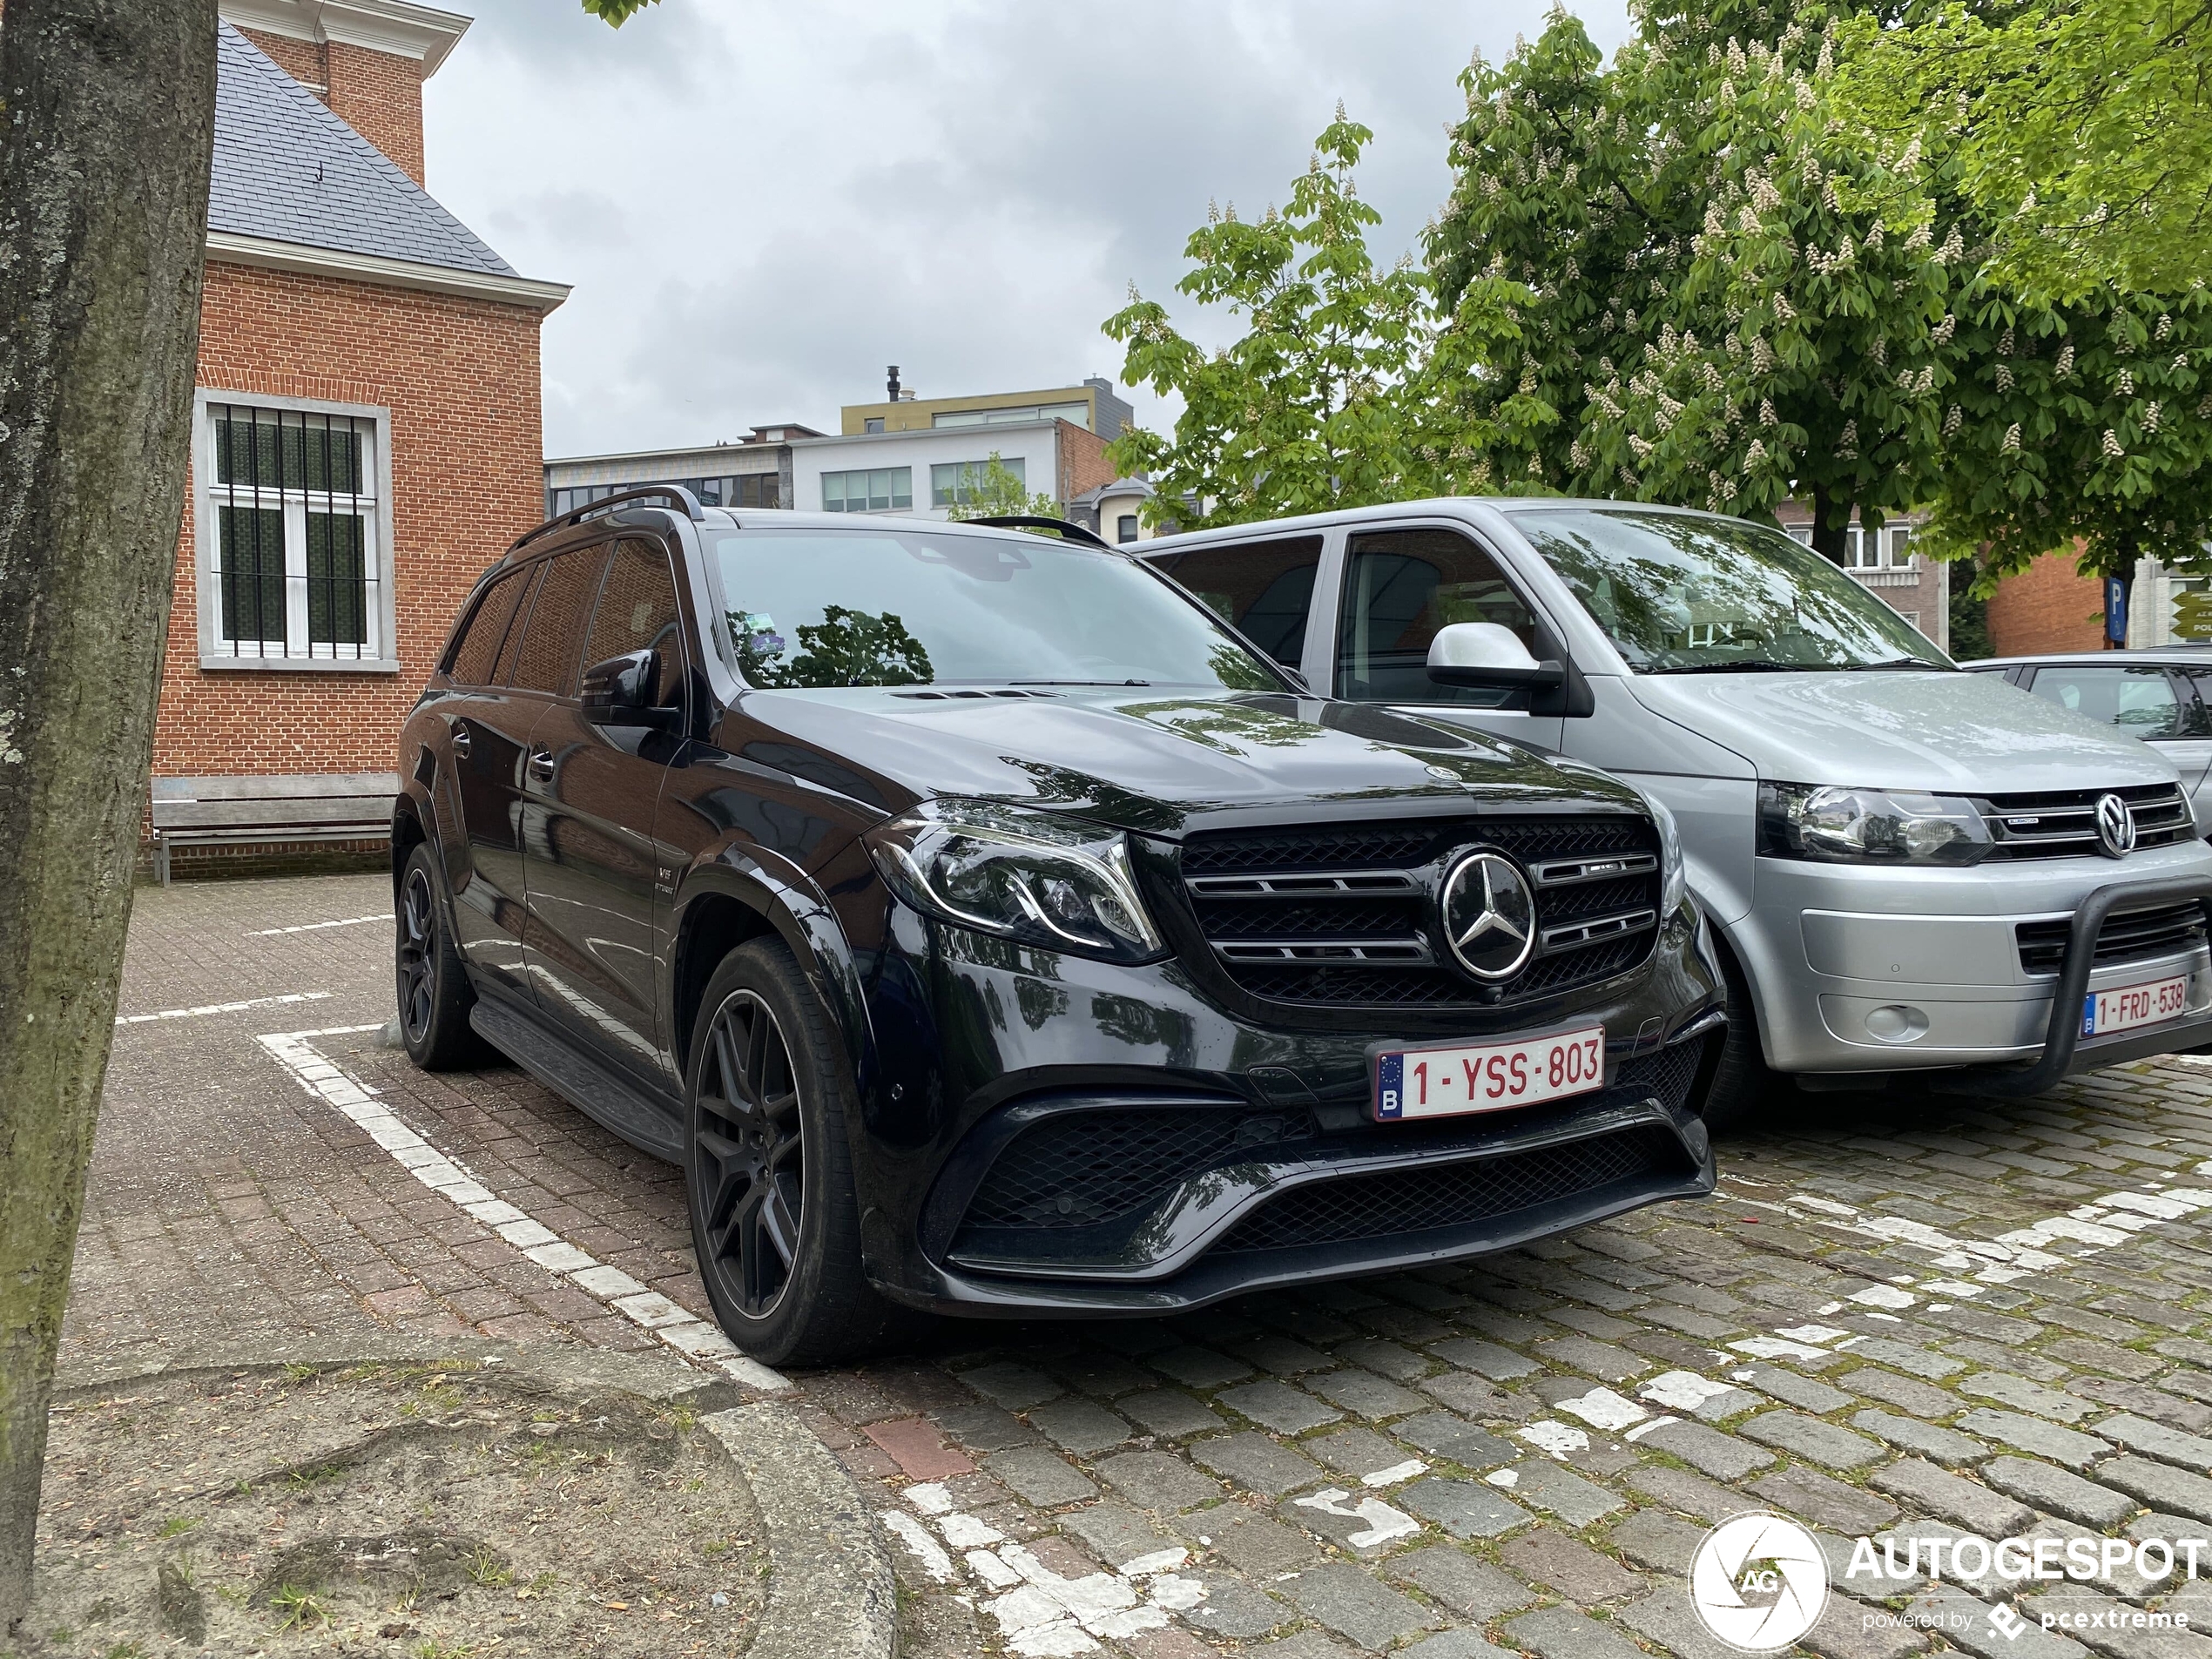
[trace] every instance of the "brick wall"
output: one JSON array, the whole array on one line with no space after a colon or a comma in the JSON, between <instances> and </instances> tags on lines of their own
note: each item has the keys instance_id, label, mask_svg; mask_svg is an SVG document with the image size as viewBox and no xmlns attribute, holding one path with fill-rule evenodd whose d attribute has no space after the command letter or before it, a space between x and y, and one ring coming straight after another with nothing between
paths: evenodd
<instances>
[{"instance_id":1,"label":"brick wall","mask_svg":"<svg viewBox=\"0 0 2212 1659\"><path fill-rule=\"evenodd\" d=\"M391 412L391 502L398 674L199 668L194 515L188 507L180 546L152 768L157 776L381 772L394 769L398 725L421 687L474 580L515 536L542 521L539 314L531 308L210 262L206 271L198 386L212 392L260 394L387 407Z\"/></svg>"},{"instance_id":2,"label":"brick wall","mask_svg":"<svg viewBox=\"0 0 2212 1659\"><path fill-rule=\"evenodd\" d=\"M1106 458L1107 442L1098 435L1062 419L1055 426L1059 477L1058 499L1065 505L1084 492L1115 481L1117 473Z\"/></svg>"},{"instance_id":3,"label":"brick wall","mask_svg":"<svg viewBox=\"0 0 2212 1659\"><path fill-rule=\"evenodd\" d=\"M420 184L425 182L421 64L414 58L336 42L325 44L250 30L242 32L291 77L315 91L329 107Z\"/></svg>"},{"instance_id":4,"label":"brick wall","mask_svg":"<svg viewBox=\"0 0 2212 1659\"><path fill-rule=\"evenodd\" d=\"M2075 570L2076 554L2068 549L2043 555L2022 572L2000 581L1988 601L1988 623L1994 655L2004 656L2096 650L2103 644L2103 597L2101 584L2094 578L2080 576Z\"/></svg>"}]
</instances>

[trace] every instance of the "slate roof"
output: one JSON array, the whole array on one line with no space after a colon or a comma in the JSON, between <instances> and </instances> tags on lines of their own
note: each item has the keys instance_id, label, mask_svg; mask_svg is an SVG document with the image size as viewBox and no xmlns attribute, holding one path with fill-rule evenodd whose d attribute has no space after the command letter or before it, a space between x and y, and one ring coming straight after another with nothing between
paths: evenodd
<instances>
[{"instance_id":1,"label":"slate roof","mask_svg":"<svg viewBox=\"0 0 2212 1659\"><path fill-rule=\"evenodd\" d=\"M511 266L360 134L226 22L219 24L218 84L209 229L215 231L492 276L514 277Z\"/></svg>"}]
</instances>

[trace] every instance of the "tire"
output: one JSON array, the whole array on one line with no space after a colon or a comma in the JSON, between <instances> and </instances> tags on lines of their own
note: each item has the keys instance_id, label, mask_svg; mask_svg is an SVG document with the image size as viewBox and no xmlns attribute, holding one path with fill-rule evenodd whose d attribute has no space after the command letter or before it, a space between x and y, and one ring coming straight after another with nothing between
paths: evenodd
<instances>
[{"instance_id":1,"label":"tire","mask_svg":"<svg viewBox=\"0 0 2212 1659\"><path fill-rule=\"evenodd\" d=\"M469 1015L475 999L464 965L454 944L437 863L428 844L416 844L401 871L396 916L395 968L398 1022L403 1047L417 1067L432 1071L468 1069L485 1064L491 1055L469 1023Z\"/></svg>"},{"instance_id":2,"label":"tire","mask_svg":"<svg viewBox=\"0 0 2212 1659\"><path fill-rule=\"evenodd\" d=\"M1710 1132L1720 1136L1752 1126L1782 1102L1795 1096L1795 1085L1789 1078L1772 1070L1764 1060L1757 1013L1745 977L1728 948L1716 941L1716 956L1723 973L1728 1023L1722 1052L1702 1116Z\"/></svg>"},{"instance_id":3,"label":"tire","mask_svg":"<svg viewBox=\"0 0 2212 1659\"><path fill-rule=\"evenodd\" d=\"M819 1366L873 1352L910 1327L915 1318L879 1296L865 1276L846 1128L854 1092L830 1024L788 948L777 940L756 938L730 953L711 979L699 1007L686 1074L686 1191L699 1269L719 1325L735 1345L765 1364Z\"/></svg>"}]
</instances>

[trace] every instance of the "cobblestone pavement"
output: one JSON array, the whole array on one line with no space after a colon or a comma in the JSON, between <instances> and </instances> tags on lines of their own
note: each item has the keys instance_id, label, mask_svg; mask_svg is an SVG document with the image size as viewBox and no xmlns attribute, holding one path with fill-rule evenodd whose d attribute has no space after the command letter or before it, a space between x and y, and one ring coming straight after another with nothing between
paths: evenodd
<instances>
[{"instance_id":1,"label":"cobblestone pavement","mask_svg":"<svg viewBox=\"0 0 2212 1659\"><path fill-rule=\"evenodd\" d=\"M928 1351L848 1372L797 1375L795 1400L882 1513L912 1655L1120 1653L1150 1659L1231 1652L1293 1659L1377 1651L1448 1659L1516 1651L1547 1659L1721 1658L1686 1602L1684 1569L1708 1527L1747 1509L1797 1516L1829 1547L1835 1594L1804 1646L1829 1659L1888 1659L1946 1644L1988 1659L2212 1659L2194 1629L2134 1629L2114 1608L2148 1606L2212 1621L2208 1582L2146 1579L2120 1559L2119 1541L2212 1532L2212 1072L2178 1060L2095 1075L2034 1103L1906 1106L1849 1099L1723 1149L1721 1197L1643 1212L1480 1264L1243 1300L1174 1321L945 1328ZM145 1020L119 1028L64 1362L91 1369L214 1343L415 1329L646 1347L704 1315L675 1179L512 1070L430 1078L361 1030L267 1045L266 1033L357 1026L388 1017L388 887L369 879L327 878L142 894L125 985L125 1016L284 995L316 999ZM1928 1541L1962 1534L2103 1541L2090 1583L1847 1580L1851 1540ZM2040 1615L2061 1603L2087 1628L2046 1630ZM1940 1633L1873 1617L1910 1609Z\"/></svg>"}]
</instances>

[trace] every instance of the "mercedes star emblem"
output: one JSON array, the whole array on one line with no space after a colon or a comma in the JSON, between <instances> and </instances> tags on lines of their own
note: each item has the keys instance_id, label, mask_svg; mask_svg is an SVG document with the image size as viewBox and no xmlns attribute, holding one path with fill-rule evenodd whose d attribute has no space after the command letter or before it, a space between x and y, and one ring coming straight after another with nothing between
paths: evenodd
<instances>
[{"instance_id":1,"label":"mercedes star emblem","mask_svg":"<svg viewBox=\"0 0 2212 1659\"><path fill-rule=\"evenodd\" d=\"M1444 883L1440 905L1446 938L1455 959L1473 976L1488 982L1506 980L1522 970L1536 944L1535 901L1527 880L1515 862L1495 852L1475 852L1466 856L1452 867Z\"/></svg>"},{"instance_id":2,"label":"mercedes star emblem","mask_svg":"<svg viewBox=\"0 0 2212 1659\"><path fill-rule=\"evenodd\" d=\"M2117 860L2134 851L2136 840L2136 827L2127 803L2116 793L2105 793L2097 800L2095 810L2095 826L2100 848L2105 855Z\"/></svg>"}]
</instances>

